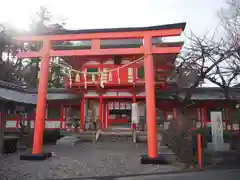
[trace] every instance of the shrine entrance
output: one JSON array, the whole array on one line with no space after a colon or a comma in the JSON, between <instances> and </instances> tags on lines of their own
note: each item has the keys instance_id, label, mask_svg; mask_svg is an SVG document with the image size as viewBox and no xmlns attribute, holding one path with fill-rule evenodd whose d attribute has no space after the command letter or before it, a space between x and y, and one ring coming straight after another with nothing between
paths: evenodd
<instances>
[{"instance_id":1,"label":"shrine entrance","mask_svg":"<svg viewBox=\"0 0 240 180\"><path fill-rule=\"evenodd\" d=\"M132 112L132 102L129 100L112 100L107 103L108 104L107 113L107 117L106 121L107 127L116 128L131 128L131 124L132 124L131 120Z\"/></svg>"}]
</instances>

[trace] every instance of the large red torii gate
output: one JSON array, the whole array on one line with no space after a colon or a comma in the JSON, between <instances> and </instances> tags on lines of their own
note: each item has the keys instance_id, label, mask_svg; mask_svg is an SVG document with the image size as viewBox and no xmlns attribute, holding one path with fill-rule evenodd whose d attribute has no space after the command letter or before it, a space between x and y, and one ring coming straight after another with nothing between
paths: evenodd
<instances>
[{"instance_id":1,"label":"large red torii gate","mask_svg":"<svg viewBox=\"0 0 240 180\"><path fill-rule=\"evenodd\" d=\"M156 54L179 54L182 46L178 45L171 47L157 47L152 45L152 37L159 37L180 36L185 27L185 23L178 23L180 24L175 24L142 28L123 28L109 29L89 30L71 31L65 30L55 34L31 35L26 35L15 37L16 41L29 42L39 41L43 42L43 48L38 52L19 52L17 55L18 58L29 58L40 57L41 59L40 76L38 90L37 107L36 112L34 134L33 147L31 155L22 156L22 159L45 159L49 154L42 153L43 136L46 105L46 100L48 85L48 77L50 57L59 56L88 56L125 55L144 55L145 82L146 100L147 133L148 147L148 155L143 157L148 162L158 162L159 158L157 148L156 122L155 101L155 83L153 55ZM100 49L100 41L108 39L128 39L131 38L139 38L143 39L143 46L136 48L120 48ZM76 40L91 40L92 44L90 49L80 50L52 50L52 41L72 41Z\"/></svg>"}]
</instances>

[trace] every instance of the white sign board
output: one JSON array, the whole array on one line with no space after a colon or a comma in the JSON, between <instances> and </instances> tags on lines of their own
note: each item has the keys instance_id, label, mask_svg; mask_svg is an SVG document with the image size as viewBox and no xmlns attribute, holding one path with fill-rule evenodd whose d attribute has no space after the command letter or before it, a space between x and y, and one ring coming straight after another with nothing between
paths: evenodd
<instances>
[{"instance_id":1,"label":"white sign board","mask_svg":"<svg viewBox=\"0 0 240 180\"><path fill-rule=\"evenodd\" d=\"M211 127L212 137L213 149L216 151L222 151L224 146L223 133L223 129L222 116L222 112L220 111L212 111L211 114Z\"/></svg>"},{"instance_id":2,"label":"white sign board","mask_svg":"<svg viewBox=\"0 0 240 180\"><path fill-rule=\"evenodd\" d=\"M132 118L132 123L134 123L138 124L139 120L138 105L137 103L132 103L132 115L131 120Z\"/></svg>"}]
</instances>

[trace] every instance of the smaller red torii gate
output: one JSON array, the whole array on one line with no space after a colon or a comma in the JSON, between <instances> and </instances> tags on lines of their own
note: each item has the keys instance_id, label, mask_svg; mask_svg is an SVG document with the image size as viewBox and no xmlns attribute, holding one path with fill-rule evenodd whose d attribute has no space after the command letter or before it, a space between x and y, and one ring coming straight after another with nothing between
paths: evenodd
<instances>
[{"instance_id":1,"label":"smaller red torii gate","mask_svg":"<svg viewBox=\"0 0 240 180\"><path fill-rule=\"evenodd\" d=\"M173 24L158 26L138 28L123 28L109 29L89 30L71 31L65 30L55 34L31 35L15 37L16 40L22 42L30 42L39 41L43 42L43 48L38 52L19 52L17 55L18 58L30 58L41 57L40 77L39 80L37 104L35 123L34 136L32 154L22 156L22 159L44 159L50 155L49 153L45 154L42 151L44 124L46 109L46 100L48 84L48 77L50 57L59 56L75 56L94 57L114 55L144 55L145 82L146 102L147 131L148 149L148 155L142 157L142 163L160 163L161 159L158 154L157 145L156 122L155 97L155 82L154 75L155 71L154 66L153 55L166 54L176 54L180 53L181 45L176 45L172 47L157 47L152 45L152 37L159 37L180 36L185 27L185 23L179 23L177 24ZM143 46L136 48L119 48L101 49L100 44L100 40L124 39L128 39L131 38L139 38L143 39ZM91 48L83 50L52 50L52 42L61 41L73 41L76 40L91 40Z\"/></svg>"}]
</instances>

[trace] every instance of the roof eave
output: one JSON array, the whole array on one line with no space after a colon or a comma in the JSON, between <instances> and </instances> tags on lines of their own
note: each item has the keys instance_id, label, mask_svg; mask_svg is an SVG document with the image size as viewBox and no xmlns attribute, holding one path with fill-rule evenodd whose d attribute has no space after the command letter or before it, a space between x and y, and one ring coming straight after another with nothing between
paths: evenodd
<instances>
[{"instance_id":1,"label":"roof eave","mask_svg":"<svg viewBox=\"0 0 240 180\"><path fill-rule=\"evenodd\" d=\"M160 25L145 27L136 27L118 28L113 28L95 29L90 29L74 30L70 30L60 29L49 32L44 32L34 33L20 34L23 35L54 35L71 34L75 34L94 33L103 33L120 32L124 32L143 31L150 31L155 30L174 29L182 29L183 32L186 26L186 22L180 22L182 23L178 23L170 24Z\"/></svg>"}]
</instances>

